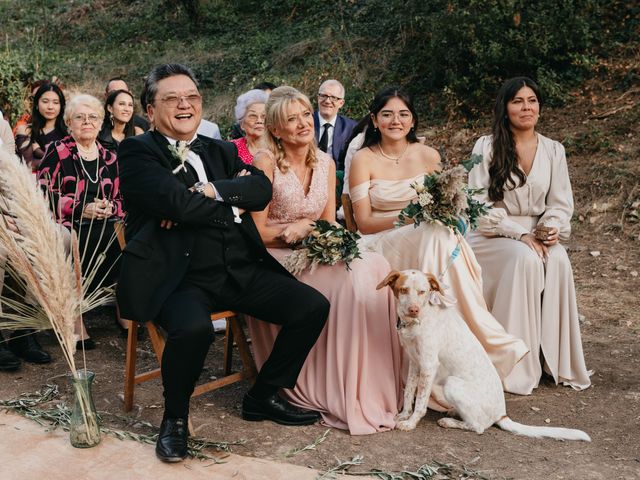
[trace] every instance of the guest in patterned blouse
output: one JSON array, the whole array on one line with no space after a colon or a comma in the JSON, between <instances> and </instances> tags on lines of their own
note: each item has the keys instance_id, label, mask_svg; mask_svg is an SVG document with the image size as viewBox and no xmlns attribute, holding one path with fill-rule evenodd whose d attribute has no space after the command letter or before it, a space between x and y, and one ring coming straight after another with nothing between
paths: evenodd
<instances>
[{"instance_id":1,"label":"guest in patterned blouse","mask_svg":"<svg viewBox=\"0 0 640 480\"><path fill-rule=\"evenodd\" d=\"M235 113L236 119L245 135L241 138L232 140L236 145L238 149L238 154L242 161L247 164L251 164L254 156L259 150L266 147L265 138L265 122L266 114L265 105L268 98L269 94L262 90L258 89L252 89L238 97L235 109Z\"/></svg>"},{"instance_id":2,"label":"guest in patterned blouse","mask_svg":"<svg viewBox=\"0 0 640 480\"><path fill-rule=\"evenodd\" d=\"M50 143L61 139L67 135L67 129L63 120L62 113L65 109L65 100L62 90L55 83L45 83L39 87L34 96L31 117L31 124L20 125L16 131L16 142L17 152L27 164L36 170L41 162L47 147Z\"/></svg>"},{"instance_id":3,"label":"guest in patterned blouse","mask_svg":"<svg viewBox=\"0 0 640 480\"><path fill-rule=\"evenodd\" d=\"M113 283L117 277L119 250L117 242L111 241L116 220L123 218L122 199L119 187L118 167L115 154L105 149L96 139L104 116L104 111L99 100L89 95L78 95L70 100L64 112L64 120L71 135L51 144L47 150L38 171L38 180L50 197L57 221L68 228L73 228L79 233L83 277L87 278L92 270L97 270L89 286L88 291ZM103 251L106 256L101 265L95 265ZM84 327L80 338L87 337ZM85 349L92 347L85 340Z\"/></svg>"}]
</instances>

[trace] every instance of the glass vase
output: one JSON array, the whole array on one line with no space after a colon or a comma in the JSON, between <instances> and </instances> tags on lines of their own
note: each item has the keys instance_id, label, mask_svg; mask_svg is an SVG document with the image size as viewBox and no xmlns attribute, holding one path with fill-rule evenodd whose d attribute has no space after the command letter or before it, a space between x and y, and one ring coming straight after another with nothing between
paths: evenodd
<instances>
[{"instance_id":1,"label":"glass vase","mask_svg":"<svg viewBox=\"0 0 640 480\"><path fill-rule=\"evenodd\" d=\"M95 377L93 372L85 370L78 370L71 380L73 386L75 397L74 406L71 414L70 423L70 441L73 446L77 448L88 448L97 445L100 441L100 429L97 412L93 401L92 392L92 383Z\"/></svg>"}]
</instances>

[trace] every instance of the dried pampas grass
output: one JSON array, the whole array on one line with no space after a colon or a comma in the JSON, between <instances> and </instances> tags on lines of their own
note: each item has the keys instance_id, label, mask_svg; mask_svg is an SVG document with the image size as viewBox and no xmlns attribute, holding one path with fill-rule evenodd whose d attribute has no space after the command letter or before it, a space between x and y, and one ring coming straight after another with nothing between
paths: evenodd
<instances>
[{"instance_id":1,"label":"dried pampas grass","mask_svg":"<svg viewBox=\"0 0 640 480\"><path fill-rule=\"evenodd\" d=\"M76 256L74 263L65 246L66 231L55 222L46 197L38 185L30 169L14 155L0 148L0 207L3 214L0 224L0 250L7 262L8 268L20 278L26 288L27 296L34 299L37 304L17 306L19 302L3 300L3 304L16 309L14 314L4 314L0 328L28 328L43 329L52 328L62 348L63 353L72 373L77 376L74 358L76 339L74 333L74 322L81 313L82 299L82 288L80 284L79 263L77 256L77 239L73 231L71 237L72 251ZM11 217L17 226L18 233L12 231L4 215Z\"/></svg>"}]
</instances>

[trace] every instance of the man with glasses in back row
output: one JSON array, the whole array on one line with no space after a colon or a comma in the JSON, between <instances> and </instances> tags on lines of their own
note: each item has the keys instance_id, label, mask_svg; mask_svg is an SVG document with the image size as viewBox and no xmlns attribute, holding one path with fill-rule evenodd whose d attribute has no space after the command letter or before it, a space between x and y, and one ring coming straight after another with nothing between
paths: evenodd
<instances>
[{"instance_id":1,"label":"man with glasses in back row","mask_svg":"<svg viewBox=\"0 0 640 480\"><path fill-rule=\"evenodd\" d=\"M189 400L202 369L213 335L210 313L217 310L234 310L282 326L270 355L260 370L255 383L243 398L242 417L249 421L270 420L287 425L305 425L315 423L320 417L318 413L297 409L277 394L280 388L293 388L306 357L324 326L330 305L323 295L293 277L267 252L249 212L263 210L271 199L272 184L262 171L241 161L234 144L210 139L196 134L202 113L202 100L192 71L179 63L157 66L147 77L142 96L155 130L123 140L119 149L120 185L128 215L126 230L127 243L123 253L117 296L122 318L143 322L152 319L168 333L161 364L165 409L155 452L162 461L177 462L186 457Z\"/></svg>"},{"instance_id":2,"label":"man with glasses in back row","mask_svg":"<svg viewBox=\"0 0 640 480\"><path fill-rule=\"evenodd\" d=\"M344 165L340 165L339 161L342 151L347 148L346 143L352 133L352 131L357 122L338 113L340 109L344 104L345 90L342 84L338 80L330 79L321 84L317 97L318 107L318 111L314 112L314 122L315 136L318 143L318 147L323 151L329 153L336 163L336 170L340 171L344 171Z\"/></svg>"}]
</instances>

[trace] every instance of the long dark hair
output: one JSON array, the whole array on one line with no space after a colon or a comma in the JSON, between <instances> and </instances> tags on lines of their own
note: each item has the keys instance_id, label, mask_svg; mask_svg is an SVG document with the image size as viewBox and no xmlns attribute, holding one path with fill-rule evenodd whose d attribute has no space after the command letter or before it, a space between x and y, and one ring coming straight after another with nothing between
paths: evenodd
<instances>
[{"instance_id":1,"label":"long dark hair","mask_svg":"<svg viewBox=\"0 0 640 480\"><path fill-rule=\"evenodd\" d=\"M112 109L116 99L122 92L130 97L135 106L135 101L133 96L128 90L114 90L108 94L105 102L104 109L105 114L102 127L102 130L110 131L114 128L111 122L111 114L108 109L109 105ZM135 128L134 121L135 107L134 107L131 118L125 125L124 130L125 137L135 136Z\"/></svg>"},{"instance_id":2,"label":"long dark hair","mask_svg":"<svg viewBox=\"0 0 640 480\"><path fill-rule=\"evenodd\" d=\"M411 143L416 143L418 140L415 132L418 124L418 115L414 106L412 97L405 91L402 88L395 86L385 88L376 94L369 106L368 122L366 124L365 138L362 148L368 147L379 143L381 139L381 135L378 129L374 127L372 117L378 114L391 99L398 98L403 101L412 114L413 120L413 127L406 136L407 140Z\"/></svg>"},{"instance_id":3,"label":"long dark hair","mask_svg":"<svg viewBox=\"0 0 640 480\"><path fill-rule=\"evenodd\" d=\"M34 96L32 108L31 121L31 139L32 143L37 143L44 149L45 145L42 145L41 138L44 134L43 129L46 124L46 120L40 112L38 108L39 100L46 92L53 91L58 96L60 105L60 110L55 122L55 129L59 131L63 136L67 136L67 129L63 119L63 115L65 108L65 98L61 89L55 83L44 83L39 87Z\"/></svg>"},{"instance_id":4,"label":"long dark hair","mask_svg":"<svg viewBox=\"0 0 640 480\"><path fill-rule=\"evenodd\" d=\"M494 107L492 147L492 160L489 168L490 182L488 192L489 198L493 201L501 201L504 196L504 188L515 189L526 182L526 176L518 166L518 161L514 137L510 127L507 106L521 88L528 87L535 93L541 108L542 99L539 87L534 81L527 77L516 77L508 80L502 85L498 93ZM518 179L517 185L511 174L515 174Z\"/></svg>"}]
</instances>

